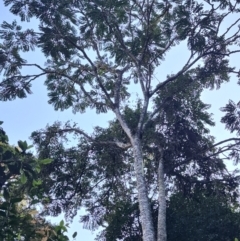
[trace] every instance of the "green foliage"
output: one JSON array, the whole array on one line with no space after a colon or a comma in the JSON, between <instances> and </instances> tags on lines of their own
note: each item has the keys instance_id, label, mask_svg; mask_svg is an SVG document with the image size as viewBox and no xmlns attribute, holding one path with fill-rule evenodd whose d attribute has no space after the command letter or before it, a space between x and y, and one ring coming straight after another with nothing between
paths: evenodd
<instances>
[{"instance_id":1,"label":"green foliage","mask_svg":"<svg viewBox=\"0 0 240 241\"><path fill-rule=\"evenodd\" d=\"M41 195L39 192L38 186L42 184L42 180L37 178L36 167L43 165L45 166L52 161L49 159L42 160L38 162L31 153L26 151L31 148L26 141L18 141L19 147L15 148L11 147L8 143L8 139L5 132L1 127L0 132L0 188L1 192L0 201L0 240L12 241L13 240L37 240L42 241L43 237L47 241L53 240L56 241L69 241L68 237L64 233L67 231L66 226L62 221L59 225L53 226L36 214L38 213L31 204L40 202Z\"/></svg>"},{"instance_id":2,"label":"green foliage","mask_svg":"<svg viewBox=\"0 0 240 241\"><path fill-rule=\"evenodd\" d=\"M233 132L236 131L239 136L240 132L239 127L240 114L239 110L240 106L240 102L236 103L238 104L235 103L231 100L229 100L229 102L225 107L221 108L222 111L226 113L224 117L222 117L221 122L225 124L227 129L231 131L229 132Z\"/></svg>"},{"instance_id":3,"label":"green foliage","mask_svg":"<svg viewBox=\"0 0 240 241\"><path fill-rule=\"evenodd\" d=\"M124 143L128 142L126 135L121 129L117 120L110 122L107 128L96 127L93 134L95 142L91 142L87 138L81 137L76 145L69 148L66 144L73 135L77 137L80 130L76 124L65 123L67 124L56 123L41 130L32 133L32 139L37 148L40 158L44 159L48 157L53 160L42 172L44 183L43 189L46 197L55 190L54 194L58 201L57 203L49 197L48 208L44 213L50 215L57 215L63 211L71 218L75 215L80 207L85 207L87 213L81 219L86 228L94 230L105 223L109 224L98 238L110 240L122 239L127 240L141 240L142 236L139 215L136 191L136 182L133 177L133 158L131 149L122 149L113 144L107 144L116 139ZM219 150L212 148L214 139L205 127L206 123L213 124L211 117L206 111L207 107L199 100L200 92L193 97L189 93L193 90L184 88L184 94L178 91L175 101L165 102L162 114L150 123L142 136L145 176L149 191L153 194L152 198L154 217L157 221L157 168L160 154L159 147L163 146L163 157L165 169L166 183L167 190L171 193L180 191L190 198L193 193L205 192L209 195L227 195L233 204L238 196L237 188L239 182L237 176L228 174L225 169L225 165L219 155ZM132 130L136 127L134 121L138 119L139 109L139 104L135 110L126 107L124 119L129 123ZM154 128L162 123L163 113L168 123L162 126L161 132L156 133ZM164 101L173 89L169 88L169 93L165 92L161 95ZM191 176L186 173L191 167ZM197 124L193 124L192 120L196 120Z\"/></svg>"},{"instance_id":4,"label":"green foliage","mask_svg":"<svg viewBox=\"0 0 240 241\"><path fill-rule=\"evenodd\" d=\"M178 241L187 240L199 241L204 240L208 241L219 240L225 241L227 240L231 241L240 236L239 226L240 222L238 205L234 207L225 196L207 195L203 192L196 191L190 196L184 196L180 193L176 193L169 199L167 209L167 226L168 240L171 241L180 240ZM105 240L107 241L120 239L125 241L134 240L139 241L143 240L141 231L140 214L138 207L138 203L130 202L124 202L116 203L116 208L111 210L106 221L109 225L98 235L97 240ZM155 223L155 227L157 230L157 215L158 213L157 204L152 203L152 212Z\"/></svg>"},{"instance_id":5,"label":"green foliage","mask_svg":"<svg viewBox=\"0 0 240 241\"><path fill-rule=\"evenodd\" d=\"M232 24L224 31L221 27L228 15L240 13L239 0L233 5L231 1L217 0L204 2L195 0L144 1L138 0L47 0L32 1L12 0L4 0L5 5L10 7L10 11L25 21L35 18L39 20L39 28L23 30L15 21L11 23L3 22L0 27L0 73L4 73L0 85L0 100L6 101L16 98L24 98L31 93L31 82L44 75L50 103L57 111L72 108L73 112L85 112L88 108L95 109L97 113L105 113L111 110L116 117L107 128L96 127L92 135L88 135L75 124L57 122L43 130L33 132L32 138L38 152L38 162L28 151L29 147L26 142L18 142L19 147L14 149L8 147L6 134L0 131L1 145L1 161L5 164L0 166L1 179L0 184L5 200L9 201L13 192L4 184L13 175L18 177L16 183L27 190L31 197L37 196L46 208L43 214L57 215L64 211L71 218L76 215L78 208L85 207L87 214L80 218L87 228L95 229L108 223L100 238L134 240L141 240L141 229L138 219L140 214L136 211L138 190L135 177L144 176L148 192L143 195L152 207L154 223L156 227L158 176L159 161L163 160L166 190L171 201L169 205L169 211L177 203L175 194L181 192L187 197L204 193L209 196L209 205L215 202L214 197L219 194L225 196L230 203L226 208L221 209L217 202L220 213L226 211L232 217L229 208L238 198L237 188L239 181L235 171L231 175L227 172L221 154L225 154L228 158L237 162L239 158L239 139L234 143L222 142L225 146L215 143L207 127L214 125L208 110L209 106L201 101L200 97L203 90L207 88L219 88L222 83L229 81L230 74L240 75L229 62L229 57L239 52L239 29L235 29L238 20ZM169 75L159 82L155 74L168 52L181 43L186 43L189 51L189 59L181 65L177 73ZM226 114L222 121L231 132L239 132L239 119L238 106L231 101L223 110ZM38 47L47 59L44 67L21 58L22 53L34 50ZM134 152L137 148L142 151L141 168L135 170ZM24 68L36 67L39 72L35 74L23 75L21 71ZM188 201L185 215L193 211L194 217L190 216L189 220L196 221L192 202ZM60 223L54 231L64 239L64 223ZM142 91L137 98L132 100L132 89L135 85ZM70 147L66 145L68 141L74 135L79 143ZM208 211L199 207L202 211L200 220L204 220ZM207 235L199 230L197 237ZM177 231L181 230L181 225L176 223ZM194 237L190 234L182 240ZM221 237L229 238L228 232ZM205 204L205 198L201 197L201 202ZM137 146L133 140L137 140L140 146Z\"/></svg>"},{"instance_id":6,"label":"green foliage","mask_svg":"<svg viewBox=\"0 0 240 241\"><path fill-rule=\"evenodd\" d=\"M25 30L15 21L11 23L3 22L0 31L0 37L3 41L0 47L0 72L4 71L4 78L1 83L0 99L5 100L17 98L25 98L31 91L31 82L42 75L46 76L46 84L49 91L49 102L57 109L63 110L72 107L74 112L85 111L87 107L95 108L98 113L107 111L113 107L111 101L111 92L115 91L115 81L121 69L119 67L129 65L130 77L124 77L121 86L121 100L127 100L130 94L127 90L129 83L139 83L139 71L152 73L156 67L160 65L168 51L182 41L187 40L189 49L193 56L203 60L204 64L195 68L194 76L203 82L206 87L218 86L229 79L229 73L235 69L230 67L226 57L230 53L227 46L238 44L235 34L227 39L226 34L220 34L218 26L225 17L225 13L218 12L217 8L209 9L202 2L185 0L181 2L173 1L166 2L156 1L148 6L141 6L136 0L128 1L124 0L88 1L83 0L79 1L32 1L27 3L17 0L4 0L5 5L10 6L10 11L14 14L20 16L22 21L29 21L33 16L40 21L39 30L29 29ZM46 67L42 67L37 64L29 64L20 57L21 51L25 52L32 51L35 47L40 48L47 58ZM33 75L20 75L21 67L34 65L43 73ZM216 1L225 11L229 6L232 12L238 12L238 2L234 8L230 3L223 5L220 1ZM88 55L88 50L92 50L96 53L97 57L91 60ZM189 70L192 65L190 62L188 67L183 72ZM143 18L138 18L139 13Z\"/></svg>"},{"instance_id":7,"label":"green foliage","mask_svg":"<svg viewBox=\"0 0 240 241\"><path fill-rule=\"evenodd\" d=\"M73 232L75 233L71 236L74 238L76 238L77 234L77 232Z\"/></svg>"},{"instance_id":8,"label":"green foliage","mask_svg":"<svg viewBox=\"0 0 240 241\"><path fill-rule=\"evenodd\" d=\"M187 198L179 194L175 195L170 199L169 204L167 219L168 235L168 240L191 241L199 241L204 240L208 241L215 240L220 240L224 241L229 240L233 240L237 237L240 237L240 233L239 226L240 222L239 209L231 205L226 198L219 195L217 196L212 196L204 195L204 193L195 193L192 198Z\"/></svg>"}]
</instances>

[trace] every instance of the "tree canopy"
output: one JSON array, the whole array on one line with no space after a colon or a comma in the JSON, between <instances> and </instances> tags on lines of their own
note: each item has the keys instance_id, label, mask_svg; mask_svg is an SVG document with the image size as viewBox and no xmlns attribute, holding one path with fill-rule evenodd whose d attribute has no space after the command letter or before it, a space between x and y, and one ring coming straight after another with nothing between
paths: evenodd
<instances>
[{"instance_id":1,"label":"tree canopy","mask_svg":"<svg viewBox=\"0 0 240 241\"><path fill-rule=\"evenodd\" d=\"M240 34L239 21L240 1L214 0L199 1L195 0L81 0L3 0L13 14L20 16L21 21L30 21L32 17L38 19L40 25L34 29L23 29L16 20L11 23L4 21L0 28L0 72L4 73L0 85L0 100L4 101L27 97L31 92L31 85L37 78L44 77L48 92L49 102L57 111L72 108L74 113L83 113L90 108L95 109L98 114L112 112L115 116L106 129L97 126L91 134L82 129L80 123L56 123L41 130L33 132L32 139L38 150L38 159L54 160L39 173L39 178L45 182L37 185L45 197L45 214L57 215L64 210L69 218L74 216L80 207L86 207L87 214L80 219L88 227L93 229L99 226L106 227L100 238L107 239L108 229L118 220L114 214L123 208L125 213L133 211L139 215L126 215L122 223L131 222L130 227L123 226L118 238L128 237L136 233L136 241L140 237L145 241L167 241L167 208L174 210L174 204L168 203L172 196L180 192L185 196L190 197L197 193L210 203L215 202L215 196L220 194L231 203L225 209L230 213L231 205L235 205L238 194L239 177L236 172L228 173L223 158L238 162L239 152L239 105L231 101L222 108L224 115L221 120L231 132L237 132L235 137L216 143L207 126L215 125L207 110L209 106L200 99L202 91L219 87L233 76L239 77L239 70L230 63L230 58L240 52L239 45ZM186 44L186 63L179 63L179 70L166 76L157 73L163 61L167 60L168 53L181 43ZM47 59L43 67L35 60L23 59L24 52L34 51L38 47ZM65 145L70 136L75 134L78 143L70 148ZM35 74L23 74L23 69L36 69ZM185 215L191 209L192 201L186 202ZM132 88L137 88L138 96L132 94ZM233 21L229 23L227 19L232 16ZM174 231L169 237L174 237Z\"/></svg>"}]
</instances>

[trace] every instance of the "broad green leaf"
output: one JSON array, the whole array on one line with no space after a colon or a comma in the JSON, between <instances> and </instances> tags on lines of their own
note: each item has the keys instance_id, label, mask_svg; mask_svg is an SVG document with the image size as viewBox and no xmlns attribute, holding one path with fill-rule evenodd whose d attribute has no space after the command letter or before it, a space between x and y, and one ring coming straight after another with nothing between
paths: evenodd
<instances>
[{"instance_id":1,"label":"broad green leaf","mask_svg":"<svg viewBox=\"0 0 240 241\"><path fill-rule=\"evenodd\" d=\"M53 160L48 158L46 159L40 160L40 164L45 165L50 164Z\"/></svg>"},{"instance_id":2,"label":"broad green leaf","mask_svg":"<svg viewBox=\"0 0 240 241\"><path fill-rule=\"evenodd\" d=\"M19 175L20 174L20 170L21 166L20 162L16 162L14 163L10 163L8 166L8 168L11 173L11 174L15 174Z\"/></svg>"},{"instance_id":3,"label":"broad green leaf","mask_svg":"<svg viewBox=\"0 0 240 241\"><path fill-rule=\"evenodd\" d=\"M13 198L15 199L11 199L10 202L11 203L17 203L22 201L24 199L20 198Z\"/></svg>"},{"instance_id":4,"label":"broad green leaf","mask_svg":"<svg viewBox=\"0 0 240 241\"><path fill-rule=\"evenodd\" d=\"M36 166L35 169L35 170L38 174L39 172L40 174L41 168L40 166Z\"/></svg>"},{"instance_id":5,"label":"broad green leaf","mask_svg":"<svg viewBox=\"0 0 240 241\"><path fill-rule=\"evenodd\" d=\"M59 224L62 228L64 225L64 221L62 219Z\"/></svg>"},{"instance_id":6,"label":"broad green leaf","mask_svg":"<svg viewBox=\"0 0 240 241\"><path fill-rule=\"evenodd\" d=\"M74 239L77 235L77 232L74 232L72 236Z\"/></svg>"},{"instance_id":7,"label":"broad green leaf","mask_svg":"<svg viewBox=\"0 0 240 241\"><path fill-rule=\"evenodd\" d=\"M25 152L27 150L28 146L26 141L22 142L24 141L18 141L18 145L21 149L21 150Z\"/></svg>"},{"instance_id":8,"label":"broad green leaf","mask_svg":"<svg viewBox=\"0 0 240 241\"><path fill-rule=\"evenodd\" d=\"M15 151L18 153L21 153L22 151L20 147L15 147Z\"/></svg>"},{"instance_id":9,"label":"broad green leaf","mask_svg":"<svg viewBox=\"0 0 240 241\"><path fill-rule=\"evenodd\" d=\"M29 149L33 148L33 145L30 145L26 148Z\"/></svg>"},{"instance_id":10,"label":"broad green leaf","mask_svg":"<svg viewBox=\"0 0 240 241\"><path fill-rule=\"evenodd\" d=\"M38 186L42 184L42 180L38 179L40 180L33 180L33 186Z\"/></svg>"},{"instance_id":11,"label":"broad green leaf","mask_svg":"<svg viewBox=\"0 0 240 241\"><path fill-rule=\"evenodd\" d=\"M63 232L67 232L67 228L64 226L62 226L62 228Z\"/></svg>"},{"instance_id":12,"label":"broad green leaf","mask_svg":"<svg viewBox=\"0 0 240 241\"><path fill-rule=\"evenodd\" d=\"M20 177L20 180L22 184L25 184L27 182L27 178L25 174L23 172Z\"/></svg>"}]
</instances>

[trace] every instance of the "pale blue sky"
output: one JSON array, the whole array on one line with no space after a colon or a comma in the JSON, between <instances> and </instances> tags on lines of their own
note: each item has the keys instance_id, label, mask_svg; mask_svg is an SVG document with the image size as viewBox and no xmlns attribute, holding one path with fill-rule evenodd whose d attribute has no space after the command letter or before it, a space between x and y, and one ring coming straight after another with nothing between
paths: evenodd
<instances>
[{"instance_id":1,"label":"pale blue sky","mask_svg":"<svg viewBox=\"0 0 240 241\"><path fill-rule=\"evenodd\" d=\"M44 79L40 78L33 84L33 94L28 96L28 98L9 102L0 102L0 120L4 121L4 128L8 134L11 144L16 144L18 140L27 140L33 130L37 130L46 126L46 124L51 124L55 121L63 121L72 120L78 123L80 127L90 133L94 125L107 126L107 121L113 116L108 114L102 115L96 115L94 111L89 111L84 114L79 114L73 115L70 109L64 112L54 111L53 107L46 102L48 100L45 86L43 84ZM237 82L236 78L232 78L230 83L224 84L220 90L209 91L205 91L202 97L205 102L212 105L210 112L214 113L214 119L216 122L216 126L211 130L213 135L219 140L229 138L230 134L224 130L224 126L219 121L222 115L219 109L227 103L230 98L236 101L240 100L240 87L235 83ZM168 74L175 73L182 65L187 57L186 54L186 47L183 45L179 45L175 51L170 51L166 58L166 62L164 62L157 72L156 77L160 80ZM78 223L78 217L76 217L69 231L70 237L74 231L78 231L77 241L84 240L94 240L94 236L90 231L82 229L82 225ZM0 24L3 20L10 22L17 18L10 13L7 8L3 7L3 2L0 0ZM39 52L28 54L27 58L32 62L36 62L39 64L43 64L45 60L43 55ZM38 22L34 21L29 24L24 23L25 26L29 25L31 29L36 27L37 23ZM230 60L234 63L240 63L239 56L235 56ZM24 70L28 73L35 72L34 68L28 70ZM231 22L233 19L229 19Z\"/></svg>"}]
</instances>

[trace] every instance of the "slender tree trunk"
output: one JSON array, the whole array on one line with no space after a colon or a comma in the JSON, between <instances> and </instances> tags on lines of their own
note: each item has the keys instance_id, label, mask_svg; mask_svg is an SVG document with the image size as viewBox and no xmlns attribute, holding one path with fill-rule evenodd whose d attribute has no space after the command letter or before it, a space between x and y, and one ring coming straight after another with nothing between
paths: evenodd
<instances>
[{"instance_id":1,"label":"slender tree trunk","mask_svg":"<svg viewBox=\"0 0 240 241\"><path fill-rule=\"evenodd\" d=\"M134 155L134 167L136 176L139 206L141 218L141 222L143 233L143 241L156 241L156 237L153 224L153 220L148 195L146 183L144 175L143 157L142 148L142 144L139 135L132 135L131 131L124 119L122 117L118 108L117 107L114 111L114 112L123 129L129 138L130 141L133 149Z\"/></svg>"},{"instance_id":2,"label":"slender tree trunk","mask_svg":"<svg viewBox=\"0 0 240 241\"><path fill-rule=\"evenodd\" d=\"M166 223L166 199L165 192L164 173L164 166L162 158L161 158L159 162L158 173L158 190L159 194L158 199L158 222L157 237L157 241L165 241L167 240Z\"/></svg>"},{"instance_id":3,"label":"slender tree trunk","mask_svg":"<svg viewBox=\"0 0 240 241\"><path fill-rule=\"evenodd\" d=\"M138 196L140 212L141 217L141 221L143 232L143 241L155 241L156 239L155 233L154 231L152 215L149 201L145 178L144 179L143 159L142 148L140 138L136 137L132 139L132 143L134 154L134 165L136 176L137 184Z\"/></svg>"}]
</instances>

